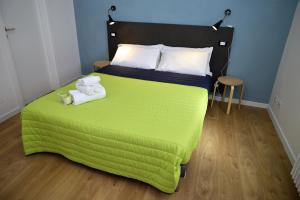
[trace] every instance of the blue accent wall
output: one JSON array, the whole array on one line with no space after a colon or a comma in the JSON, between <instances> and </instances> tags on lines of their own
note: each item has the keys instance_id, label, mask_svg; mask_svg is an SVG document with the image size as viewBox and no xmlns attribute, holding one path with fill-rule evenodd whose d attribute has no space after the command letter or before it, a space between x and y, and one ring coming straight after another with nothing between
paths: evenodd
<instances>
[{"instance_id":1,"label":"blue accent wall","mask_svg":"<svg viewBox=\"0 0 300 200\"><path fill-rule=\"evenodd\" d=\"M231 61L228 70L228 74L240 77L245 81L245 100L267 103L269 100L277 70L296 7L297 0L250 0L246 1L236 0L191 0L187 1L179 0L121 0L117 1L105 0L74 0L75 11L80 53L83 73L88 73L92 71L92 65L94 61L108 58L106 27L107 13L107 9L112 5L117 5L117 11L112 14L114 20L127 21L150 22L199 25L211 25L223 17L223 13L226 8L232 9L232 15L224 22L223 26L232 25L235 27L235 32L231 56Z\"/></svg>"}]
</instances>

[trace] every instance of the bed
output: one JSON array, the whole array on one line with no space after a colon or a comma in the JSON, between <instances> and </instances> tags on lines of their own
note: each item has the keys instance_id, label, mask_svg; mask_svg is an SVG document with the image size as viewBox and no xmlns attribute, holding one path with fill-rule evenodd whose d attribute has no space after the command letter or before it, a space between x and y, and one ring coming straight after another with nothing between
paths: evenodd
<instances>
[{"instance_id":1,"label":"bed","mask_svg":"<svg viewBox=\"0 0 300 200\"><path fill-rule=\"evenodd\" d=\"M166 193L172 193L176 190L180 177L182 166L188 163L192 153L199 141L207 108L208 96L211 86L212 79L205 77L182 76L177 74L149 72L150 71L121 68L109 66L91 75L101 76L101 84L106 88L107 98L78 106L66 106L59 102L57 93L75 88L75 83L70 84L36 100L25 107L22 111L22 137L25 155L42 152L48 152L57 153L71 160L99 170L142 181L151 185ZM125 23L119 23L120 29L134 24ZM117 42L109 40L109 46ZM114 29L108 28L109 31L117 31ZM122 36L117 39L122 40Z\"/></svg>"}]
</instances>

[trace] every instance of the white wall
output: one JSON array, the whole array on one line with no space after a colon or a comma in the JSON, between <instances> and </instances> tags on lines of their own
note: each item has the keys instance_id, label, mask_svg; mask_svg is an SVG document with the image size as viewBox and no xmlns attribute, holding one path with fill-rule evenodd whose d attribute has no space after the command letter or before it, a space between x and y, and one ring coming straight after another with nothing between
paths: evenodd
<instances>
[{"instance_id":1,"label":"white wall","mask_svg":"<svg viewBox=\"0 0 300 200\"><path fill-rule=\"evenodd\" d=\"M6 34L4 30L4 25L0 12L0 73L0 122L14 115L19 111L23 104L23 100L20 92L20 88L18 86L18 81L13 67L14 65L13 60L10 54L10 52L6 50L9 49L9 45L6 39Z\"/></svg>"},{"instance_id":2,"label":"white wall","mask_svg":"<svg viewBox=\"0 0 300 200\"><path fill-rule=\"evenodd\" d=\"M298 3L297 9L295 13L294 19L285 48L280 65L270 101L270 109L273 116L273 120L282 140L286 150L292 163L294 163L296 157L300 152L300 3Z\"/></svg>"},{"instance_id":3,"label":"white wall","mask_svg":"<svg viewBox=\"0 0 300 200\"><path fill-rule=\"evenodd\" d=\"M81 75L81 68L75 22L75 18L73 0L36 0L26 1L13 0L0 0L0 8L1 12L0 21L0 122L1 122L20 111L24 104L30 102L34 99L71 81L77 78ZM8 32L9 38L8 40L4 29L5 25L12 26L17 30ZM33 62L34 64L28 63Z\"/></svg>"},{"instance_id":4,"label":"white wall","mask_svg":"<svg viewBox=\"0 0 300 200\"><path fill-rule=\"evenodd\" d=\"M51 35L52 39L52 43L54 50L54 54L56 62L56 66L60 85L63 85L77 78L81 75L81 66L80 61L78 44L74 11L73 0L46 0L46 4Z\"/></svg>"},{"instance_id":5,"label":"white wall","mask_svg":"<svg viewBox=\"0 0 300 200\"><path fill-rule=\"evenodd\" d=\"M36 98L45 94L51 91L50 80L45 66L46 64L46 57L43 50L42 37L38 21L38 17L36 5L34 0L23 1L15 0L1 0L0 5L1 15L6 26L10 26L15 28L15 30L7 32L8 36L8 40L13 59L20 84L19 85L22 91L23 98L25 103L29 103Z\"/></svg>"}]
</instances>

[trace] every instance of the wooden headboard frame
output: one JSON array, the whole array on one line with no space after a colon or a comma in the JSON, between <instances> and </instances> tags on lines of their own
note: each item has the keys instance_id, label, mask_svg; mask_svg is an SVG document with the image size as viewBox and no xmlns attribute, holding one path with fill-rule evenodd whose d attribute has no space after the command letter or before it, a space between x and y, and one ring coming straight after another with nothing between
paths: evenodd
<instances>
[{"instance_id":1,"label":"wooden headboard frame","mask_svg":"<svg viewBox=\"0 0 300 200\"><path fill-rule=\"evenodd\" d=\"M225 76L227 69L227 62L232 42L234 29L233 28L225 27L220 28L217 32L208 26L198 26L186 25L166 24L150 23L130 22L118 22L113 25L109 25L107 22L108 47L109 51L109 58L111 61L117 51L117 45L121 43L150 45L161 44L170 46L198 48L209 47L214 47L214 48L210 64L211 70L213 73L213 82L221 75L221 71ZM221 41L225 41L227 43L225 47L219 45ZM115 34L115 36L111 35Z\"/></svg>"}]
</instances>

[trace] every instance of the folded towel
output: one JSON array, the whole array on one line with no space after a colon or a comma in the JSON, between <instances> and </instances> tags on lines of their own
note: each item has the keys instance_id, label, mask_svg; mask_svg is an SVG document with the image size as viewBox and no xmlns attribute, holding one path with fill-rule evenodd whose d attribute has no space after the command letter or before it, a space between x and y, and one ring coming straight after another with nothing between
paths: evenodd
<instances>
[{"instance_id":1,"label":"folded towel","mask_svg":"<svg viewBox=\"0 0 300 200\"><path fill-rule=\"evenodd\" d=\"M78 84L83 86L95 84L99 82L101 80L99 76L87 76L87 77L79 79L77 82Z\"/></svg>"},{"instance_id":2,"label":"folded towel","mask_svg":"<svg viewBox=\"0 0 300 200\"><path fill-rule=\"evenodd\" d=\"M73 103L73 105L79 105L90 101L94 101L95 100L104 98L106 96L106 92L104 88L101 91L96 94L92 95L87 95L83 93L82 93L78 90L70 90L69 93L72 97Z\"/></svg>"},{"instance_id":3,"label":"folded towel","mask_svg":"<svg viewBox=\"0 0 300 200\"><path fill-rule=\"evenodd\" d=\"M76 89L83 93L87 95L95 95L97 93L102 92L100 91L105 90L102 85L101 85L98 83L84 86L78 83L76 83Z\"/></svg>"}]
</instances>

